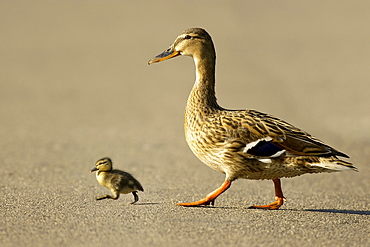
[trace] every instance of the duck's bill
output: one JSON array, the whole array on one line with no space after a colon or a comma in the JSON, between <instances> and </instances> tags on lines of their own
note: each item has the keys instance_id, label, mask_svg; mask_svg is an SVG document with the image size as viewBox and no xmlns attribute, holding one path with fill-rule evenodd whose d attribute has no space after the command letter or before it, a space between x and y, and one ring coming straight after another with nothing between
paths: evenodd
<instances>
[{"instance_id":1,"label":"duck's bill","mask_svg":"<svg viewBox=\"0 0 370 247\"><path fill-rule=\"evenodd\" d=\"M148 61L149 66L150 64L160 62L177 56L181 54L180 53L170 48L170 49L167 50L160 54Z\"/></svg>"},{"instance_id":2,"label":"duck's bill","mask_svg":"<svg viewBox=\"0 0 370 247\"><path fill-rule=\"evenodd\" d=\"M98 170L95 166L94 168L90 170L90 172L94 172Z\"/></svg>"}]
</instances>

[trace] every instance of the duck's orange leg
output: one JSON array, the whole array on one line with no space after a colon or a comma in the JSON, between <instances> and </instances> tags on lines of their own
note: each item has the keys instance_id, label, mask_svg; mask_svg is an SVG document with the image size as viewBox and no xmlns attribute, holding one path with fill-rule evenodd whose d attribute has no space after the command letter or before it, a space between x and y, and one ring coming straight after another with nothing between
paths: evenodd
<instances>
[{"instance_id":1,"label":"duck's orange leg","mask_svg":"<svg viewBox=\"0 0 370 247\"><path fill-rule=\"evenodd\" d=\"M275 190L275 197L276 201L270 204L266 205L255 205L248 208L255 209L266 209L273 210L278 209L282 206L285 199L284 195L283 197L283 192L282 192L280 179L273 179Z\"/></svg>"},{"instance_id":2,"label":"duck's orange leg","mask_svg":"<svg viewBox=\"0 0 370 247\"><path fill-rule=\"evenodd\" d=\"M214 205L214 202L216 198L228 189L231 185L231 181L227 181L227 179L221 186L209 194L204 198L198 201L187 203L179 203L176 205L183 206L201 206Z\"/></svg>"}]
</instances>

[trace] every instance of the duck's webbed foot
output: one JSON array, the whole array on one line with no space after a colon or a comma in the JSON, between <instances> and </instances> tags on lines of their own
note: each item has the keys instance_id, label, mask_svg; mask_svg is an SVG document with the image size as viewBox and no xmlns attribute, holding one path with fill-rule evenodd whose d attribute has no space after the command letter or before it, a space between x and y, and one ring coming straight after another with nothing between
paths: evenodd
<instances>
[{"instance_id":1,"label":"duck's webbed foot","mask_svg":"<svg viewBox=\"0 0 370 247\"><path fill-rule=\"evenodd\" d=\"M224 192L231 186L231 182L226 180L221 186L214 191L209 194L204 198L198 201L187 203L179 203L176 205L183 206L203 206L214 205L214 202L216 198Z\"/></svg>"},{"instance_id":2,"label":"duck's webbed foot","mask_svg":"<svg viewBox=\"0 0 370 247\"><path fill-rule=\"evenodd\" d=\"M282 198L276 197L276 201L267 205L254 205L249 207L249 209L263 209L274 210L278 209L282 206L285 199L283 196Z\"/></svg>"},{"instance_id":3,"label":"duck's webbed foot","mask_svg":"<svg viewBox=\"0 0 370 247\"><path fill-rule=\"evenodd\" d=\"M212 200L209 199L208 196L198 201L186 203L179 203L176 205L183 206L189 206L187 207L196 206L205 206L212 205L213 207L214 203L214 199Z\"/></svg>"},{"instance_id":4,"label":"duck's webbed foot","mask_svg":"<svg viewBox=\"0 0 370 247\"><path fill-rule=\"evenodd\" d=\"M285 197L283 196L283 192L282 192L280 179L273 179L275 190L275 199L276 201L267 205L257 205L251 206L248 208L253 209L262 209L275 210L280 208L283 204L285 200Z\"/></svg>"}]
</instances>

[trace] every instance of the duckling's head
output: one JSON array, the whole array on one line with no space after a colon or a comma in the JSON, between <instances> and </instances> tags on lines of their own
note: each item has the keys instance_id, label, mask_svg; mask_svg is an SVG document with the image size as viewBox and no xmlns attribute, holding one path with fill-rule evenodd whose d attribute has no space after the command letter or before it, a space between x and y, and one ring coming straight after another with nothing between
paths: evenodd
<instances>
[{"instance_id":1,"label":"duckling's head","mask_svg":"<svg viewBox=\"0 0 370 247\"><path fill-rule=\"evenodd\" d=\"M112 170L112 162L110 158L106 157L105 157L101 159L100 159L96 162L95 166L90 172L98 171L107 172Z\"/></svg>"},{"instance_id":2,"label":"duckling's head","mask_svg":"<svg viewBox=\"0 0 370 247\"><path fill-rule=\"evenodd\" d=\"M214 60L215 58L215 51L211 36L202 28L189 28L181 33L176 39L170 46L169 48L149 61L148 64L156 63L181 55L190 56L196 59L206 58L209 57Z\"/></svg>"}]
</instances>

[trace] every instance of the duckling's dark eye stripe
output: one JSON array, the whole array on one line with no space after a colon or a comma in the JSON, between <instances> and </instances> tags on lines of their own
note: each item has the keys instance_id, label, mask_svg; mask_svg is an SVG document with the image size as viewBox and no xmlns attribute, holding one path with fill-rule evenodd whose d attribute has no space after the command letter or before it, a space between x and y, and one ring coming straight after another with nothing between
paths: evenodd
<instances>
[{"instance_id":1,"label":"duckling's dark eye stripe","mask_svg":"<svg viewBox=\"0 0 370 247\"><path fill-rule=\"evenodd\" d=\"M198 39L201 37L198 36L186 35L182 38L185 39Z\"/></svg>"}]
</instances>

